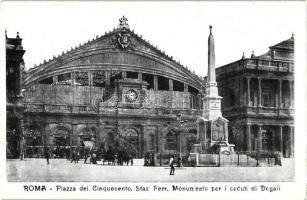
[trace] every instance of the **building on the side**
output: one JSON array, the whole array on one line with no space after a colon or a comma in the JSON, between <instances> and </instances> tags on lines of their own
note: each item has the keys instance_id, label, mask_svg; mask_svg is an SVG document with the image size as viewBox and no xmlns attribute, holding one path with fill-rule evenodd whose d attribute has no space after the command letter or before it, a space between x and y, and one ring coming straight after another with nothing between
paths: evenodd
<instances>
[{"instance_id":1,"label":"building on the side","mask_svg":"<svg viewBox=\"0 0 307 200\"><path fill-rule=\"evenodd\" d=\"M293 157L294 153L294 57L294 36L288 39L270 47L268 52L259 56L255 56L253 52L250 58L245 58L244 54L240 60L234 62L220 67L216 69L216 73L219 91L219 95L223 97L222 102L222 115L230 121L229 128L230 131L229 138L230 143L234 143L237 151L281 151L284 157Z\"/></svg>"},{"instance_id":2,"label":"building on the side","mask_svg":"<svg viewBox=\"0 0 307 200\"><path fill-rule=\"evenodd\" d=\"M157 153L184 153L189 152L197 137L195 121L201 112L201 98L200 94L203 78L198 76L134 32L128 25L127 19L123 17L120 21L119 26L112 31L73 48L27 71L24 81L25 89L24 103L25 107L24 118L26 154L31 157L42 156L44 147L50 147L58 157L68 156L70 149L83 147L100 151L107 151L117 145L116 140L120 138L129 144L129 148L135 150L135 157L143 157L146 152ZM185 129L181 127L180 121L185 121Z\"/></svg>"},{"instance_id":3,"label":"building on the side","mask_svg":"<svg viewBox=\"0 0 307 200\"><path fill-rule=\"evenodd\" d=\"M19 156L23 157L23 144L22 140L23 114L22 89L22 75L24 68L24 63L23 56L25 52L22 45L22 38L20 38L18 31L16 38L8 38L6 33L5 36L6 44L6 111L7 115L6 128L6 140L7 146L6 150L7 154L7 158L18 158Z\"/></svg>"}]
</instances>

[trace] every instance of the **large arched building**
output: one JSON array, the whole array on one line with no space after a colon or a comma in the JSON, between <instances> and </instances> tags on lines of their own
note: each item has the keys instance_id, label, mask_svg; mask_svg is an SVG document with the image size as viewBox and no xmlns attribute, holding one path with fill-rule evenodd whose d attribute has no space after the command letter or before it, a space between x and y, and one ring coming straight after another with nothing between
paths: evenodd
<instances>
[{"instance_id":1,"label":"large arched building","mask_svg":"<svg viewBox=\"0 0 307 200\"><path fill-rule=\"evenodd\" d=\"M188 152L196 139L196 117L202 114L201 99L202 79L139 36L128 26L127 20L123 17L120 21L118 28L75 48L29 70L24 80L25 91L24 96L24 125L25 129L24 136L28 156L42 155L43 147L50 146L60 149L67 149L71 147L85 146L98 149L105 148L113 144L115 138L120 137L135 147L137 157L143 157L145 152L165 153ZM180 114L181 119L177 119Z\"/></svg>"}]
</instances>

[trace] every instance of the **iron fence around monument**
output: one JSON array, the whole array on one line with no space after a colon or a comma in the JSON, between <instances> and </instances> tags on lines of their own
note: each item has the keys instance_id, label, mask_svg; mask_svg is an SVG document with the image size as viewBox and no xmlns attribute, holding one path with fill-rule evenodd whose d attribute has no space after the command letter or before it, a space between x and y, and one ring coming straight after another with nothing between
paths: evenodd
<instances>
[{"instance_id":1,"label":"iron fence around monument","mask_svg":"<svg viewBox=\"0 0 307 200\"><path fill-rule=\"evenodd\" d=\"M236 167L234 166L243 167L269 167L278 165L280 166L282 165L281 158L281 153L276 151L252 151L250 152L244 151L237 152L228 154L210 153L205 153L197 154L197 158L191 154L189 155L181 155L181 162L183 167ZM169 166L169 161L172 156L175 156L177 162L177 166L179 166L178 162L179 154L173 153L174 154L168 153L155 153L155 166Z\"/></svg>"}]
</instances>

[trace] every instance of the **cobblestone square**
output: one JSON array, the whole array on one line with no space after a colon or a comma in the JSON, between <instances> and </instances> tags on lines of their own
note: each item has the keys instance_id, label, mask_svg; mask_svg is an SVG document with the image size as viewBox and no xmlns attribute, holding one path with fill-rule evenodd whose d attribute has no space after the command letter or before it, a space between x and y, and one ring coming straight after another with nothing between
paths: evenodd
<instances>
[{"instance_id":1,"label":"cobblestone square","mask_svg":"<svg viewBox=\"0 0 307 200\"><path fill-rule=\"evenodd\" d=\"M84 164L82 159L76 164L64 159L50 159L50 163L48 166L45 159L26 159L22 161L13 159L15 160L7 160L7 180L10 182L247 182L251 181L255 182L276 181L292 181L294 176L294 159L283 159L283 163L282 167L278 166L268 167L186 167L176 168L175 175L171 176L169 175L170 167L165 166L159 167L143 167L143 159L136 159L133 166L102 165L99 161L97 165L89 164Z\"/></svg>"}]
</instances>

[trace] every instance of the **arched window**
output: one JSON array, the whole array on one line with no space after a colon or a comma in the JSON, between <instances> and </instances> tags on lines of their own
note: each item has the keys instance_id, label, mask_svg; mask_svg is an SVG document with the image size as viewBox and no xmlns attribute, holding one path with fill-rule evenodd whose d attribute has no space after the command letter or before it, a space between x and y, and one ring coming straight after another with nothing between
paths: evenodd
<instances>
[{"instance_id":1,"label":"arched window","mask_svg":"<svg viewBox=\"0 0 307 200\"><path fill-rule=\"evenodd\" d=\"M69 146L70 144L70 140L69 131L64 127L60 127L56 129L54 133L52 133L50 140L50 144L56 146Z\"/></svg>"},{"instance_id":2,"label":"arched window","mask_svg":"<svg viewBox=\"0 0 307 200\"><path fill-rule=\"evenodd\" d=\"M131 128L132 129L129 129L123 132L123 135L122 135L126 141L136 149L138 149L138 144L139 142L138 137L138 133L135 129Z\"/></svg>"},{"instance_id":3,"label":"arched window","mask_svg":"<svg viewBox=\"0 0 307 200\"><path fill-rule=\"evenodd\" d=\"M40 146L44 145L42 143L42 135L40 131L35 127L30 127L24 131L25 144L28 146Z\"/></svg>"},{"instance_id":4,"label":"arched window","mask_svg":"<svg viewBox=\"0 0 307 200\"><path fill-rule=\"evenodd\" d=\"M165 139L166 139L165 149L168 150L177 150L177 148L178 138L176 134L169 132L166 135Z\"/></svg>"},{"instance_id":5,"label":"arched window","mask_svg":"<svg viewBox=\"0 0 307 200\"><path fill-rule=\"evenodd\" d=\"M106 139L106 143L109 145L114 143L114 133L113 132L109 132L107 135Z\"/></svg>"},{"instance_id":6,"label":"arched window","mask_svg":"<svg viewBox=\"0 0 307 200\"><path fill-rule=\"evenodd\" d=\"M153 133L151 133L150 135L149 133L148 140L148 150L151 151L155 149L155 144L154 146L155 138Z\"/></svg>"},{"instance_id":7,"label":"arched window","mask_svg":"<svg viewBox=\"0 0 307 200\"><path fill-rule=\"evenodd\" d=\"M189 131L186 137L186 142L187 150L189 153L192 149L192 146L197 143L197 130L193 129Z\"/></svg>"}]
</instances>

